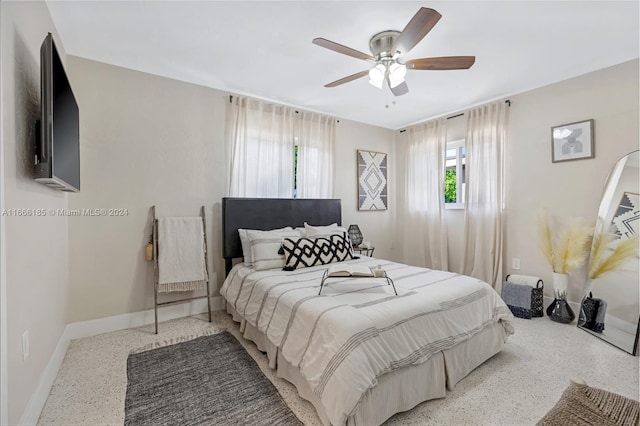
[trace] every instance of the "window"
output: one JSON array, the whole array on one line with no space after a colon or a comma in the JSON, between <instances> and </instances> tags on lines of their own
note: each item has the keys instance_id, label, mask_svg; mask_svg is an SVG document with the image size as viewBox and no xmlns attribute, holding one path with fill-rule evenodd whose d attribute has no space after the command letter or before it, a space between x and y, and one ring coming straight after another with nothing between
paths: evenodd
<instances>
[{"instance_id":1,"label":"window","mask_svg":"<svg viewBox=\"0 0 640 426\"><path fill-rule=\"evenodd\" d=\"M445 204L445 208L450 209L463 209L465 201L464 197L466 181L466 153L464 139L447 143L445 158L445 186L444 190Z\"/></svg>"},{"instance_id":2,"label":"window","mask_svg":"<svg viewBox=\"0 0 640 426\"><path fill-rule=\"evenodd\" d=\"M288 198L293 196L300 198L331 198L333 191L333 160L335 148L335 118L314 113L299 112L285 106L265 103L247 98L239 97L232 99L231 112L227 114L228 142L230 150L230 170L228 194L234 197Z\"/></svg>"}]
</instances>

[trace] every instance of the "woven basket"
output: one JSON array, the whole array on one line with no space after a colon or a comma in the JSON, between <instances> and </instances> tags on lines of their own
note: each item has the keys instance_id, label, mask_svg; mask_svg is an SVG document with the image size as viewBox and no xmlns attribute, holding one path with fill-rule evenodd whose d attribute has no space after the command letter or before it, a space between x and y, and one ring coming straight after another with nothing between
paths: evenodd
<instances>
[{"instance_id":1,"label":"woven basket","mask_svg":"<svg viewBox=\"0 0 640 426\"><path fill-rule=\"evenodd\" d=\"M531 305L528 309L508 305L514 316L527 319L538 317L543 317L544 313L543 304L543 293L544 285L542 280L537 277L529 276L514 276L519 277L532 284L534 281L537 285L531 288ZM521 282L510 280L511 275L507 275L505 279L507 282L511 282L515 284L521 284Z\"/></svg>"},{"instance_id":2,"label":"woven basket","mask_svg":"<svg viewBox=\"0 0 640 426\"><path fill-rule=\"evenodd\" d=\"M585 384L572 381L556 404L536 425L541 426L595 425L602 426L637 426L640 421L640 404L636 401L611 392L589 386Z\"/></svg>"}]
</instances>

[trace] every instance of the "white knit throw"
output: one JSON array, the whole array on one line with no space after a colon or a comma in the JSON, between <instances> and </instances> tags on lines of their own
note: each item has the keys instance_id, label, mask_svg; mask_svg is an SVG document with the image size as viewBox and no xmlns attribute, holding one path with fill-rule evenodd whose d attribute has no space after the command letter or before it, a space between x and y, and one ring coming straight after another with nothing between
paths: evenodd
<instances>
[{"instance_id":1,"label":"white knit throw","mask_svg":"<svg viewBox=\"0 0 640 426\"><path fill-rule=\"evenodd\" d=\"M158 219L158 259L159 275L158 292L186 291L196 290L205 288L207 277L205 264L203 223L201 217L169 217Z\"/></svg>"}]
</instances>

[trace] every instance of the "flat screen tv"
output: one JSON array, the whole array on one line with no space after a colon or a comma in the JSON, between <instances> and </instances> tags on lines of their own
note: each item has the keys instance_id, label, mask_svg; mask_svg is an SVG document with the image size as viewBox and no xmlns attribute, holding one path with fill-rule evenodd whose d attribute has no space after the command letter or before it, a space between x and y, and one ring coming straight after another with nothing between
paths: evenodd
<instances>
[{"instance_id":1,"label":"flat screen tv","mask_svg":"<svg viewBox=\"0 0 640 426\"><path fill-rule=\"evenodd\" d=\"M41 46L41 114L35 154L34 179L40 183L62 191L80 192L79 114L78 106L51 34L49 32Z\"/></svg>"}]
</instances>

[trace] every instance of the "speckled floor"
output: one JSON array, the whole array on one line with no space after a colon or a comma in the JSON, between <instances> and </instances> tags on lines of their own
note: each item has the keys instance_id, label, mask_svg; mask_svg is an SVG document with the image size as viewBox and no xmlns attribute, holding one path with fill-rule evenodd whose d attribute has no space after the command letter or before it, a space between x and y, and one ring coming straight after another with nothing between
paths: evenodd
<instances>
[{"instance_id":1,"label":"speckled floor","mask_svg":"<svg viewBox=\"0 0 640 426\"><path fill-rule=\"evenodd\" d=\"M516 319L516 334L511 337L504 350L475 370L442 399L425 402L407 412L398 414L390 419L386 424L401 425L433 424L442 425L533 425L555 404L572 377L582 377L590 385L613 391L634 399L639 400L639 359L625 353L573 326L555 323L545 317L532 320ZM124 330L78 340L72 342L39 420L41 425L122 425L124 420L124 403L126 388L126 361L129 351L151 344L226 328L239 337L238 326L224 312L215 312L212 325L202 315L161 323L159 336L153 335L153 326ZM295 414L307 425L318 425L320 422L311 404L301 399L292 385L276 376L267 364L266 356L259 352L252 343L241 340L267 377L274 383Z\"/></svg>"}]
</instances>

